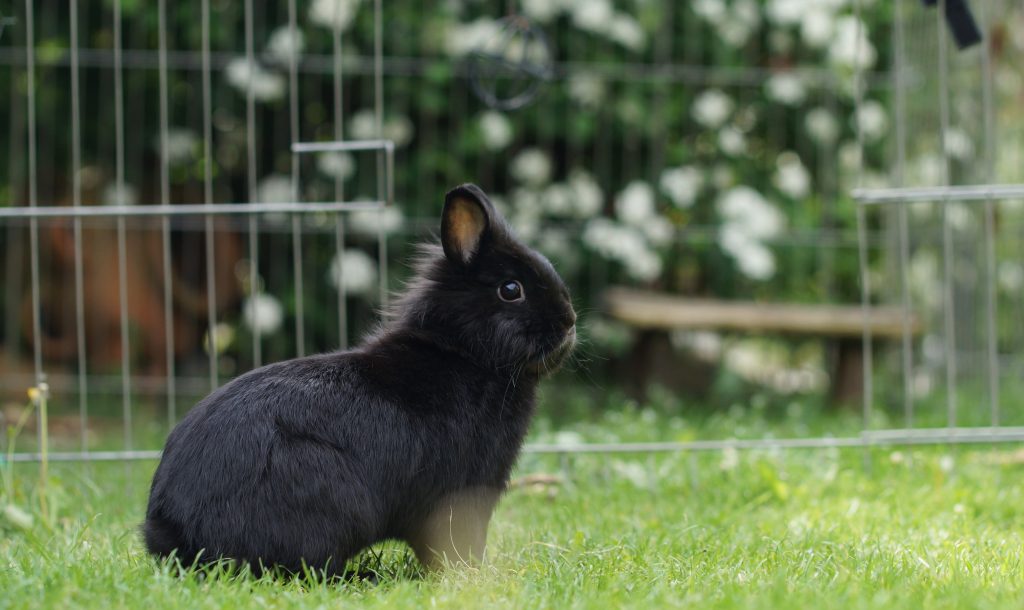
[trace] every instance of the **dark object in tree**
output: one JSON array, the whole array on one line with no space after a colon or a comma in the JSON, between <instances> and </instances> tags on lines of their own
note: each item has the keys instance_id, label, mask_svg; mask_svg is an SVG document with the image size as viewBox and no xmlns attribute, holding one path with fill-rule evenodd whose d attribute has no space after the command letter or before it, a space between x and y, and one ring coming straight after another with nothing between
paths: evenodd
<instances>
[{"instance_id":1,"label":"dark object in tree","mask_svg":"<svg viewBox=\"0 0 1024 610\"><path fill-rule=\"evenodd\" d=\"M981 41L982 37L980 30L966 0L946 0L943 4L946 22L958 47L962 50L974 45ZM923 0L924 6L935 6L939 0Z\"/></svg>"},{"instance_id":2,"label":"dark object in tree","mask_svg":"<svg viewBox=\"0 0 1024 610\"><path fill-rule=\"evenodd\" d=\"M500 27L497 36L483 47L472 52L467 67L471 89L478 98L492 108L506 111L519 109L529 104L540 94L542 85L551 79L553 70L550 46L543 32L522 16L512 15L498 21Z\"/></svg>"},{"instance_id":3,"label":"dark object in tree","mask_svg":"<svg viewBox=\"0 0 1024 610\"><path fill-rule=\"evenodd\" d=\"M447 193L442 219L442 245L424 246L408 291L396 302L381 330L357 349L275 363L240 376L201 401L170 434L152 484L144 530L147 549L160 557L174 553L185 563L227 558L249 563L255 569L272 565L295 571L307 565L335 575L343 573L347 559L368 545L387 539L407 540L423 563L433 568L446 562L476 562L483 556L489 519L520 450L535 403L538 379L561 364L575 342L575 317L567 289L549 261L517 240L481 189L466 184Z\"/></svg>"}]
</instances>

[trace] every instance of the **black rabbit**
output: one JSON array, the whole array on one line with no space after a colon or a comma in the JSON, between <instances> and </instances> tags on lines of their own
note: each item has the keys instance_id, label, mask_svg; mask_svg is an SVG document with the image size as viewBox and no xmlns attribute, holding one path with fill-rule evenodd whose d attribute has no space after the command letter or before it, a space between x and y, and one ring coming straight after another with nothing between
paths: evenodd
<instances>
[{"instance_id":1,"label":"black rabbit","mask_svg":"<svg viewBox=\"0 0 1024 610\"><path fill-rule=\"evenodd\" d=\"M575 316L566 287L549 261L517 240L485 194L476 185L463 185L447 193L442 216L441 245L425 246L408 289L388 313L382 328L359 348L276 363L246 373L212 393L193 408L170 435L152 483L143 533L149 552L162 557L174 553L184 563L228 558L248 563L254 568L278 566L295 571L306 565L334 575L343 573L346 560L368 545L387 539L406 540L426 567L482 559L489 520L521 448L534 407L538 379L559 365L575 343Z\"/></svg>"}]
</instances>

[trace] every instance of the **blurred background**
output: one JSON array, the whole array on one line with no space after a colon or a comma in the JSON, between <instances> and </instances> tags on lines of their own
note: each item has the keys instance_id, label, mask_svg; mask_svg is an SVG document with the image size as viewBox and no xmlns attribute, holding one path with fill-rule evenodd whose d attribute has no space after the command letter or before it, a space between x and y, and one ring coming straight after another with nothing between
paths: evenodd
<instances>
[{"instance_id":1,"label":"blurred background","mask_svg":"<svg viewBox=\"0 0 1024 610\"><path fill-rule=\"evenodd\" d=\"M35 379L32 344L38 339L56 410L66 409L67 446L103 446L102 427L118 428L128 404L140 433L155 439L214 384L262 363L353 344L376 324L380 282L399 292L415 245L435 232L444 192L456 183L477 182L503 207L520 236L546 254L571 286L582 319L578 359L545 388L544 410L557 420L646 405L678 415L769 412L861 417L863 378L860 326L831 321L813 327L781 321L859 307L863 296L885 321L871 349L874 384L868 401L882 425L903 420L909 400L926 423L987 422L990 402L987 311L996 311L1000 387L1020 376L1014 356L1022 340L1021 200L998 202L996 259L984 265L988 217L982 205L922 205L868 208L859 227L852 188L1021 181L1023 12L1018 2L977 2L984 42L962 52L942 38L942 18L919 2L823 0L449 0L435 3L395 0L381 3L379 40L371 0L152 2L104 0L83 4L35 1L30 45L25 5L0 5L0 122L7 124L0 148L0 206L29 206L33 194L40 206L350 201L382 198L378 159L367 153L291 154L292 142L389 138L396 146L393 208L338 213L174 218L168 230L170 265L165 267L161 219L127 218L121 256L115 219L85 218L77 241L69 218L40 222L38 232L40 336L32 332L31 223L23 217L0 220L0 402L12 418ZM740 307L694 323L690 307L725 302ZM509 94L491 66L521 72ZM966 392L960 415L948 422L950 393ZM81 316L76 310L76 264L83 276ZM984 301L988 281L995 287L993 310ZM36 168L30 167L26 146L34 138ZM124 324L119 291L125 292L128 323ZM652 299L666 308L645 316ZM744 434L732 423L717 434ZM173 285L170 318L164 300ZM805 434L830 432L829 422Z\"/></svg>"}]
</instances>

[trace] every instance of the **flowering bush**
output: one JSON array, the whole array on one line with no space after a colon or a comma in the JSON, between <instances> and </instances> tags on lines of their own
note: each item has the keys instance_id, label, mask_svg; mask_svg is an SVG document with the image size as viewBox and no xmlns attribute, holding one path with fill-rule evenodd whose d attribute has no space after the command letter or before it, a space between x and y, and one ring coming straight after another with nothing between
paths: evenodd
<instances>
[{"instance_id":1,"label":"flowering bush","mask_svg":"<svg viewBox=\"0 0 1024 610\"><path fill-rule=\"evenodd\" d=\"M285 2L260 6L255 15L255 60L245 56L244 3L213 3L211 47L226 59L214 66L212 163L215 200L273 202L331 199L340 187L346 198L375 198L378 184L372 156L343 154L316 155L295 186L291 180L289 68L294 59L299 67L297 116L300 139L385 137L396 141L395 210L347 215L344 251L336 255L327 239L304 259L319 281L372 308L379 279L374 241L378 232L403 236L390 240L389 257L402 261L424 227L434 227L445 188L472 179L494 195L522 236L549 255L575 288L583 306L606 283L627 282L668 291L726 297L760 296L779 299L855 299L855 266L791 246L791 234L852 228L854 207L845 194L860 164L854 131L859 128L868 147L863 161L869 175L882 169L889 121L883 96L869 86L862 110L854 112L854 70L874 71L887 61L887 3L867 1L858 20L849 0L654 0L521 0L517 9L548 37L557 70L536 101L516 112L487 108L469 92L464 61L475 51L502 39L499 19L508 3L453 0L434 6L399 0L384 3L384 106L379 128L373 100L373 3L356 0L315 0L300 6L296 30L289 28ZM153 155L167 154L174 201L195 202L203 195L204 151L198 78L184 69L169 71L170 134L163 152L157 122L131 110L127 116L131 144L125 170L130 189L105 191L107 202L149 202L158 179ZM240 321L271 334L295 304L291 277L264 277L263 292L250 297ZM156 48L156 3L122 3L126 47ZM169 8L170 47L178 52L199 50L198 4ZM64 80L40 78L40 125L61 124L70 113ZM152 70L125 68L125 98L155 108L160 95ZM42 134L50 172L69 176L70 151L67 138ZM102 3L82 9L82 23L99 24L87 39L110 45L109 9ZM89 132L83 143L86 162L112 166L110 141ZM86 108L96 134L114 134L113 104ZM341 124L334 125L334 45L342 49ZM307 307L325 310L307 317L308 325L331 324L330 302L307 300ZM250 89L255 103L255 141L249 139L245 105ZM82 71L83 91L104 90L97 71ZM967 155L972 143L950 133L946 147ZM43 185L42 198L61 199L60 186ZM66 33L44 43L53 49L67 44ZM254 149L256 176L249 176L248 149ZM505 56L527 52L511 39ZM308 218L305 226L320 227L323 218ZM284 215L266 222L287 227ZM312 327L311 337L332 335ZM67 33L67 23L48 31Z\"/></svg>"}]
</instances>

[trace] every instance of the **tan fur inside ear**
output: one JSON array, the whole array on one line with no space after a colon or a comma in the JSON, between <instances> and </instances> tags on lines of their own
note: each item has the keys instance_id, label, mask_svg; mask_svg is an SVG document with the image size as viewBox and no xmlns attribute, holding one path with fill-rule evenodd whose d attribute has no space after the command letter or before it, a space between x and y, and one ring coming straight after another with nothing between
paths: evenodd
<instances>
[{"instance_id":1,"label":"tan fur inside ear","mask_svg":"<svg viewBox=\"0 0 1024 610\"><path fill-rule=\"evenodd\" d=\"M476 252L485 227L486 219L483 212L476 203L463 199L455 199L447 217L448 228L448 236L452 244L460 254L464 262L468 262Z\"/></svg>"}]
</instances>

